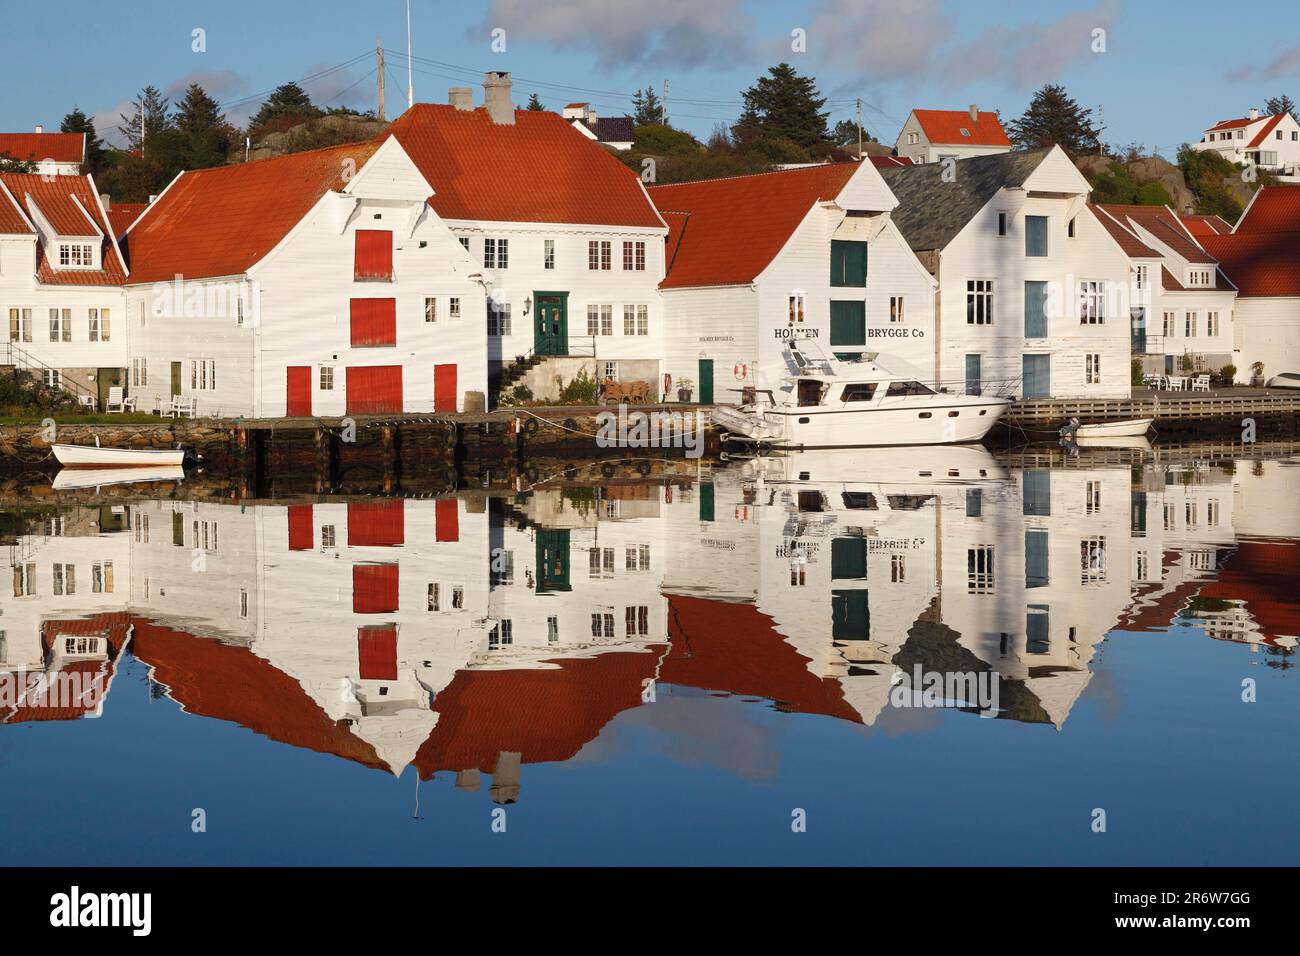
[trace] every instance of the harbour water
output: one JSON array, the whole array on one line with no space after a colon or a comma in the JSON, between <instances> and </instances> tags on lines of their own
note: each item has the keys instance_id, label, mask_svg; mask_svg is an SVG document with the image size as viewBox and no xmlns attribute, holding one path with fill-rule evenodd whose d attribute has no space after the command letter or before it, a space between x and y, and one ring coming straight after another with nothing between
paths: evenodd
<instances>
[{"instance_id":1,"label":"harbour water","mask_svg":"<svg viewBox=\"0 0 1300 956\"><path fill-rule=\"evenodd\" d=\"M13 864L338 864L723 863L1260 865L1292 863L1300 844L1285 815L1300 796L1294 741L1300 722L1295 653L1300 627L1300 458L1261 451L1229 457L1185 448L1151 457L1005 458L975 446L811 453L699 465L689 479L543 485L512 494L211 502L162 497L60 500L0 514L0 769L0 863Z\"/></svg>"}]
</instances>

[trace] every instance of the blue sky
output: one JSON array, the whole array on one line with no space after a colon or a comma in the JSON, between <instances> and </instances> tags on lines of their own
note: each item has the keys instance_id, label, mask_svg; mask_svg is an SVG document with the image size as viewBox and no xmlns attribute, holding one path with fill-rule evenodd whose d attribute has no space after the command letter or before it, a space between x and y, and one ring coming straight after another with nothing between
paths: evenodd
<instances>
[{"instance_id":1,"label":"blue sky","mask_svg":"<svg viewBox=\"0 0 1300 956\"><path fill-rule=\"evenodd\" d=\"M784 59L817 78L835 119L852 117L852 100L861 96L866 128L889 143L912 107L1001 109L1005 119L1021 114L1034 87L1060 81L1084 105L1104 107L1107 143L1143 143L1168 155L1214 120L1238 115L1281 92L1300 100L1300 19L1292 2L1260 0L1248 6L1201 0L1053 0L955 3L942 0L652 0L569 0L561 5L528 0L412 0L416 100L444 102L449 85L477 85L486 68L512 71L517 103L535 90L552 109L572 100L590 100L603 116L625 112L632 89L668 80L671 122L702 136L740 111L740 91L769 66ZM60 5L57 23L48 6L27 3L8 10L0 50L7 81L0 85L0 130L22 131L41 123L51 130L74 104L96 117L100 133L113 136L118 114L147 82L174 93L197 79L241 121L257 107L257 96L286 80L324 73L304 84L318 102L373 107L375 40L394 52L388 59L390 114L405 102L405 7L402 0L284 2L136 0L127 5L73 0ZM792 30L806 30L806 52L792 52ZM194 29L205 30L206 52L192 50ZM1093 52L1094 30L1104 30L1105 52ZM504 53L492 49L495 28L504 29Z\"/></svg>"}]
</instances>

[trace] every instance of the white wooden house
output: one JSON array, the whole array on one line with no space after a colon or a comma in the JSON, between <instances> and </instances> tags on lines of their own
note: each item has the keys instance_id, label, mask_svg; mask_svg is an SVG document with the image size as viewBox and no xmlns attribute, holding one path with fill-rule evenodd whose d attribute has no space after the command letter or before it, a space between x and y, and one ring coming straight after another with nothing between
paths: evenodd
<instances>
[{"instance_id":1,"label":"white wooden house","mask_svg":"<svg viewBox=\"0 0 1300 956\"><path fill-rule=\"evenodd\" d=\"M451 89L449 104L417 104L392 123L382 135L399 141L433 187L430 205L469 252L488 292L488 356L493 382L519 359L539 359L520 366L505 388L525 386L537 398L557 396L557 376L567 382L582 372L599 380L647 381L657 397L663 321L658 286L664 274L663 239L667 231L638 176L557 113L514 109L508 73L488 73L484 83L484 105L475 109L470 88Z\"/></svg>"},{"instance_id":2,"label":"white wooden house","mask_svg":"<svg viewBox=\"0 0 1300 956\"><path fill-rule=\"evenodd\" d=\"M980 111L976 105L971 105L967 111L914 109L909 114L896 140L895 153L915 164L935 163L947 158L959 159L1011 151L1012 145L995 112Z\"/></svg>"},{"instance_id":3,"label":"white wooden house","mask_svg":"<svg viewBox=\"0 0 1300 956\"><path fill-rule=\"evenodd\" d=\"M86 157L86 137L84 133L46 133L42 125L37 125L33 133L0 133L0 158L8 158L17 162L30 164L33 172L40 175L81 175Z\"/></svg>"},{"instance_id":4,"label":"white wooden house","mask_svg":"<svg viewBox=\"0 0 1300 956\"><path fill-rule=\"evenodd\" d=\"M1133 272L1132 341L1133 360L1141 362L1144 373L1177 375L1218 371L1234 362L1233 316L1236 290L1220 271L1217 261L1199 245L1184 223L1168 206L1101 205L1093 208L1096 215L1130 257Z\"/></svg>"},{"instance_id":5,"label":"white wooden house","mask_svg":"<svg viewBox=\"0 0 1300 956\"><path fill-rule=\"evenodd\" d=\"M665 314L664 365L668 394L705 403L736 401L745 386L774 390L787 372L783 346L798 339L827 354L855 357L867 352L880 352L882 363L931 378L934 284L890 218L897 202L872 163L850 162L651 188L651 196L672 228L667 243L668 271L662 285Z\"/></svg>"},{"instance_id":6,"label":"white wooden house","mask_svg":"<svg viewBox=\"0 0 1300 956\"><path fill-rule=\"evenodd\" d=\"M1290 114L1262 115L1258 109L1251 108L1246 116L1221 121L1206 129L1202 140L1192 145L1195 150L1215 152L1232 163L1268 172L1288 182L1300 182L1300 123Z\"/></svg>"},{"instance_id":7,"label":"white wooden house","mask_svg":"<svg viewBox=\"0 0 1300 956\"><path fill-rule=\"evenodd\" d=\"M483 408L486 390L485 296L481 270L426 201L434 191L396 140L357 144L181 174L126 232L125 241L135 267L127 292L131 339L130 388L140 411L169 407L173 395L196 401L198 415L251 416L332 416Z\"/></svg>"},{"instance_id":8,"label":"white wooden house","mask_svg":"<svg viewBox=\"0 0 1300 956\"><path fill-rule=\"evenodd\" d=\"M939 282L934 353L940 387L974 393L1002 385L1023 397L1127 397L1130 393L1130 263L1126 254L1088 207L1089 183L1058 146L880 171L899 201L893 220Z\"/></svg>"},{"instance_id":9,"label":"white wooden house","mask_svg":"<svg viewBox=\"0 0 1300 956\"><path fill-rule=\"evenodd\" d=\"M127 354L123 284L128 274L93 180L88 176L45 176L37 174L0 173L0 308L5 318L0 364L11 365L45 381L102 404L112 386L120 385Z\"/></svg>"}]
</instances>

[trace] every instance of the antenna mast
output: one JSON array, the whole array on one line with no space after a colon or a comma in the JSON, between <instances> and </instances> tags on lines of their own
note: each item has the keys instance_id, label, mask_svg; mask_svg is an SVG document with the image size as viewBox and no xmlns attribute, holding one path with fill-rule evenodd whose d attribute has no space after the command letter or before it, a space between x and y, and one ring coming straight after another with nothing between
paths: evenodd
<instances>
[{"instance_id":1,"label":"antenna mast","mask_svg":"<svg viewBox=\"0 0 1300 956\"><path fill-rule=\"evenodd\" d=\"M385 73L384 54L381 41L377 40L377 65L378 87L378 118L381 122L385 121Z\"/></svg>"},{"instance_id":2,"label":"antenna mast","mask_svg":"<svg viewBox=\"0 0 1300 956\"><path fill-rule=\"evenodd\" d=\"M406 7L408 54L407 58L408 62L408 109L414 105L413 94L412 65L411 57L412 49L410 9L410 0L407 0Z\"/></svg>"}]
</instances>

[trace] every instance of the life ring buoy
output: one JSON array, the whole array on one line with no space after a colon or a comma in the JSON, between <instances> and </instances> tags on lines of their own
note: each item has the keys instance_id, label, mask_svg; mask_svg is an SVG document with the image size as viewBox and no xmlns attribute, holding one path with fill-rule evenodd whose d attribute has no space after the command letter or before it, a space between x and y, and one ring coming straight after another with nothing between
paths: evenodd
<instances>
[{"instance_id":1,"label":"life ring buoy","mask_svg":"<svg viewBox=\"0 0 1300 956\"><path fill-rule=\"evenodd\" d=\"M663 377L663 385L662 394L665 400L667 400L667 396L671 393L672 387L672 375L669 373L665 373Z\"/></svg>"},{"instance_id":2,"label":"life ring buoy","mask_svg":"<svg viewBox=\"0 0 1300 956\"><path fill-rule=\"evenodd\" d=\"M530 418L523 422L523 431L528 435L533 435L538 431L540 426L538 420L535 418Z\"/></svg>"},{"instance_id":3,"label":"life ring buoy","mask_svg":"<svg viewBox=\"0 0 1300 956\"><path fill-rule=\"evenodd\" d=\"M747 366L743 363L737 363L733 368L733 374L737 380L744 380L747 376Z\"/></svg>"}]
</instances>

